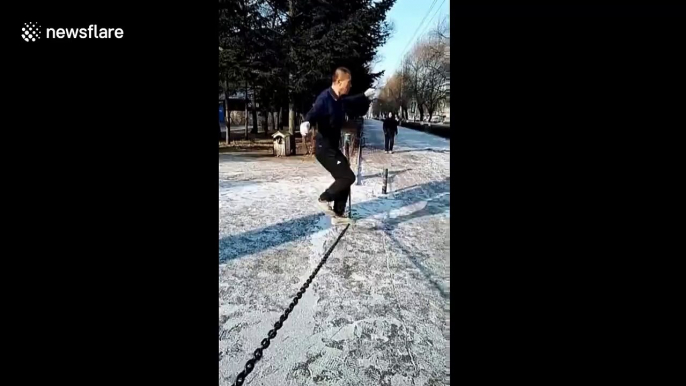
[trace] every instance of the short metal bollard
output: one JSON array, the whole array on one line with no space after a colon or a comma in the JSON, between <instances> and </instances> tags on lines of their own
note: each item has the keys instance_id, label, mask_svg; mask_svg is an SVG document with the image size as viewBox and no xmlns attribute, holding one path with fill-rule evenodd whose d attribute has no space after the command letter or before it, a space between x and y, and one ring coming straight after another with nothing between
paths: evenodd
<instances>
[{"instance_id":1,"label":"short metal bollard","mask_svg":"<svg viewBox=\"0 0 686 386\"><path fill-rule=\"evenodd\" d=\"M383 174L383 181L382 190L382 194L387 194L387 187L388 173L388 169L384 169Z\"/></svg>"}]
</instances>

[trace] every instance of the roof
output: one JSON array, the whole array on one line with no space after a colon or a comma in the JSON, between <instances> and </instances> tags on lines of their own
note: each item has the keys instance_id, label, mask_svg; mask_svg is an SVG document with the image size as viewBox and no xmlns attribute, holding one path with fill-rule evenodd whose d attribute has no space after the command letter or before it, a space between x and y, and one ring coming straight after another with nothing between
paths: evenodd
<instances>
[{"instance_id":1,"label":"roof","mask_svg":"<svg viewBox=\"0 0 686 386\"><path fill-rule=\"evenodd\" d=\"M290 136L292 134L288 133L283 133L282 131L278 131L272 135L273 138L282 137Z\"/></svg>"}]
</instances>

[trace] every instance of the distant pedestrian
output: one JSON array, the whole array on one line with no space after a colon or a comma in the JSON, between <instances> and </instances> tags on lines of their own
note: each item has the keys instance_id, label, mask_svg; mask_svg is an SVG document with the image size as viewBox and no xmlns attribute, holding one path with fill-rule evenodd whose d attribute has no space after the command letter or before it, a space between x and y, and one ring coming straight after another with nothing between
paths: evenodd
<instances>
[{"instance_id":1,"label":"distant pedestrian","mask_svg":"<svg viewBox=\"0 0 686 386\"><path fill-rule=\"evenodd\" d=\"M355 182L355 176L350 167L348 161L339 148L342 127L345 120L346 113L358 111L365 111L374 93L374 89L369 89L363 94L346 97L351 87L351 73L347 68L339 67L335 72L332 78L332 85L319 95L310 111L306 115L300 127L301 136L305 137L310 128L310 122L318 124L318 132L316 138L315 156L319 163L329 172L335 180L329 188L321 194L318 200L318 207L331 217L333 225L352 224L351 220L344 215L351 185ZM333 208L328 204L333 201Z\"/></svg>"},{"instance_id":2,"label":"distant pedestrian","mask_svg":"<svg viewBox=\"0 0 686 386\"><path fill-rule=\"evenodd\" d=\"M395 117L393 112L389 112L388 116L383 122L383 128L385 139L385 150L387 154L393 154L394 139L398 132L398 122Z\"/></svg>"}]
</instances>

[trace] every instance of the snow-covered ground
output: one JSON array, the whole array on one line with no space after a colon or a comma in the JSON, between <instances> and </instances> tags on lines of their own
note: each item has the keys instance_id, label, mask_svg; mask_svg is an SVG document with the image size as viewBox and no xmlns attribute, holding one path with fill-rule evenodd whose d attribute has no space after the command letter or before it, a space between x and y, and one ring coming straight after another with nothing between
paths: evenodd
<instances>
[{"instance_id":1,"label":"snow-covered ground","mask_svg":"<svg viewBox=\"0 0 686 386\"><path fill-rule=\"evenodd\" d=\"M359 224L349 229L264 354L245 384L270 386L291 385L448 385L450 377L449 340L450 336L449 219L450 197L449 140L401 127L393 156L383 153L383 135L380 122L367 120L365 124L366 148L362 149L361 185L354 185L352 191L353 214ZM219 155L219 315L220 385L230 385L342 229L332 228L329 219L317 210L315 202L319 194L331 184L332 178L313 158L295 157L276 159L271 156ZM388 195L380 195L383 168L389 168Z\"/></svg>"}]
</instances>

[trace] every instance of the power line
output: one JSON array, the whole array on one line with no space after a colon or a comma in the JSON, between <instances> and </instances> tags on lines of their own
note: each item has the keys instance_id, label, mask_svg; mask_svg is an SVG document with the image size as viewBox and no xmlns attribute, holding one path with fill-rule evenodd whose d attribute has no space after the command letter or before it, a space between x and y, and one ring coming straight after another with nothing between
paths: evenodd
<instances>
[{"instance_id":1,"label":"power line","mask_svg":"<svg viewBox=\"0 0 686 386\"><path fill-rule=\"evenodd\" d=\"M442 5L445 3L445 0L443 0L443 1L436 11L432 17L426 25L422 32L419 36L423 36L424 35L431 24L431 23L435 18L441 10Z\"/></svg>"},{"instance_id":2,"label":"power line","mask_svg":"<svg viewBox=\"0 0 686 386\"><path fill-rule=\"evenodd\" d=\"M420 29L421 29L424 24L424 22L433 9L437 1L438 0L434 0L427 11L423 18L417 27L412 36L406 45L403 51L404 54L404 52L412 42Z\"/></svg>"},{"instance_id":3,"label":"power line","mask_svg":"<svg viewBox=\"0 0 686 386\"><path fill-rule=\"evenodd\" d=\"M413 42L417 34L424 24L425 21L433 9L434 5L436 4L437 0L434 0L421 21L414 32L412 36L403 49L401 53L401 57L402 57Z\"/></svg>"},{"instance_id":4,"label":"power line","mask_svg":"<svg viewBox=\"0 0 686 386\"><path fill-rule=\"evenodd\" d=\"M403 49L401 53L399 61L396 64L396 66L402 62L403 56L407 50L411 45L413 42L415 37L420 29L421 29L426 18L431 12L433 8L437 1L438 0L434 0L424 16L422 20L419 25L418 25L411 38Z\"/></svg>"},{"instance_id":5,"label":"power line","mask_svg":"<svg viewBox=\"0 0 686 386\"><path fill-rule=\"evenodd\" d=\"M445 2L447 0L443 0L442 2L437 8L434 14L424 26L421 33L417 36L417 38L421 38L425 34L427 30L431 25L431 23L435 18L441 10L441 8ZM399 60L398 63L402 63L404 59L404 54L408 47L406 46L404 50L403 51L403 55L401 55ZM433 8L433 4L432 3L432 7L429 8L429 12L431 12L431 8ZM422 23L420 23L420 27L422 27ZM415 36L416 34L417 30L416 32L415 30ZM435 0L434 3L435 5ZM413 37L414 39L414 34Z\"/></svg>"}]
</instances>

